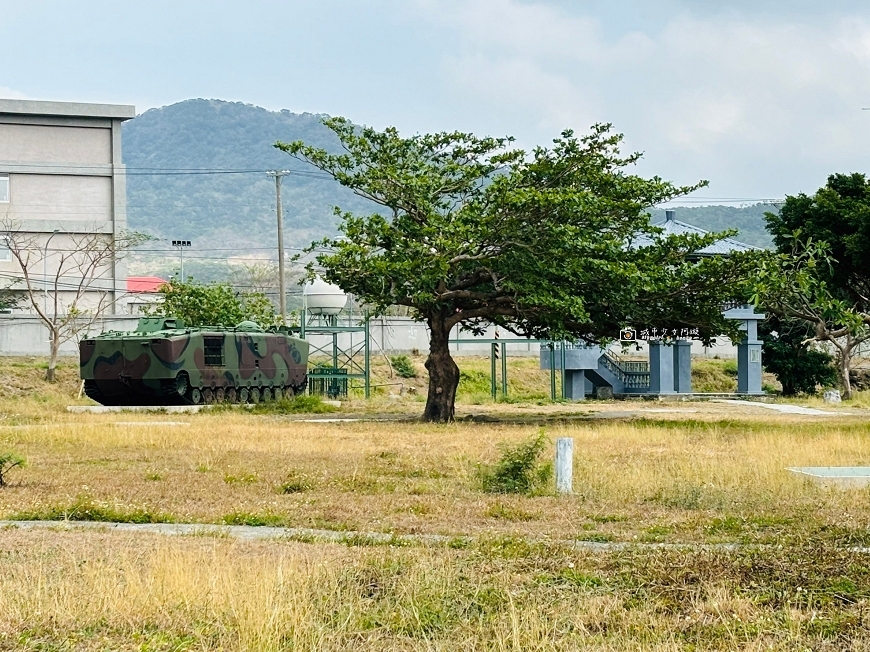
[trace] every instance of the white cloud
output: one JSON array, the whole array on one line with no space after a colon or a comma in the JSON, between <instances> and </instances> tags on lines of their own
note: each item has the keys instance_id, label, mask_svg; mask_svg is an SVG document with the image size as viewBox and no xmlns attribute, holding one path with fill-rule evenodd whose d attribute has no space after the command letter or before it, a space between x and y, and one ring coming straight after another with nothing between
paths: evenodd
<instances>
[{"instance_id":1,"label":"white cloud","mask_svg":"<svg viewBox=\"0 0 870 652\"><path fill-rule=\"evenodd\" d=\"M0 86L0 98L5 99L32 99L21 92L4 86Z\"/></svg>"},{"instance_id":2,"label":"white cloud","mask_svg":"<svg viewBox=\"0 0 870 652\"><path fill-rule=\"evenodd\" d=\"M644 169L683 181L703 177L710 178L720 197L725 190L737 196L768 196L817 188L830 172L865 168L870 144L870 112L861 112L861 106L870 106L870 24L862 18L789 15L786 19L744 13L722 16L675 13L654 29L615 31L598 16L517 0L431 1L419 4L428 17L439 21L458 35L458 50L442 60L446 79L472 108L510 113L516 124L513 130L524 141L543 142L564 126L583 131L594 121L609 121L627 134L629 143L648 152Z\"/></svg>"}]
</instances>

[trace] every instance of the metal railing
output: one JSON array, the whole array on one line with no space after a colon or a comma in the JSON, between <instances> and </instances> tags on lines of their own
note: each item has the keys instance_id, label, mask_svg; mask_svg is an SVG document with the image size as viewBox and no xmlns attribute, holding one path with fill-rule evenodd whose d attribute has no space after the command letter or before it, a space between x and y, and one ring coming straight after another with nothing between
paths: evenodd
<instances>
[{"instance_id":1,"label":"metal railing","mask_svg":"<svg viewBox=\"0 0 870 652\"><path fill-rule=\"evenodd\" d=\"M620 379L626 389L642 389L650 387L650 371L648 362L638 361L630 361L622 359L619 355L607 349L604 353L601 359L605 367L612 373Z\"/></svg>"}]
</instances>

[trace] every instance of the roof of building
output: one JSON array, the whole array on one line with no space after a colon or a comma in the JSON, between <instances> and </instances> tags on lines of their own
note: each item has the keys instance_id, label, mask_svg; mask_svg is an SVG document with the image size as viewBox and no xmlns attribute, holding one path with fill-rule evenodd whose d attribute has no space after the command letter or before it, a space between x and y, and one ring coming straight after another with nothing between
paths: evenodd
<instances>
[{"instance_id":1,"label":"roof of building","mask_svg":"<svg viewBox=\"0 0 870 652\"><path fill-rule=\"evenodd\" d=\"M74 117L85 118L103 118L127 120L135 117L135 107L131 105L122 105L87 103L45 101L6 99L0 99L0 114L52 116Z\"/></svg>"},{"instance_id":2,"label":"roof of building","mask_svg":"<svg viewBox=\"0 0 870 652\"><path fill-rule=\"evenodd\" d=\"M674 219L672 211L666 211L666 219L652 225L663 230L662 236L677 235L706 235L710 232L700 228ZM719 255L725 255L735 252L742 252L761 249L757 246L746 244L729 237L720 240L696 252L700 256ZM645 237L639 237L635 243L640 246L647 246L652 244L652 239Z\"/></svg>"},{"instance_id":3,"label":"roof of building","mask_svg":"<svg viewBox=\"0 0 870 652\"><path fill-rule=\"evenodd\" d=\"M153 276L144 276L140 277L127 277L127 292L134 293L153 293L158 292L160 287L168 282L165 279Z\"/></svg>"}]
</instances>

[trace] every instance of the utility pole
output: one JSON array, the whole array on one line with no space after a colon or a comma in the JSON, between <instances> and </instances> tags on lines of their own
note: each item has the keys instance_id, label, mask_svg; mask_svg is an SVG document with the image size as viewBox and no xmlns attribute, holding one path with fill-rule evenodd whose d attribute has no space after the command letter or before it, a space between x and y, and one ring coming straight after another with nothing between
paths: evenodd
<instances>
[{"instance_id":1,"label":"utility pole","mask_svg":"<svg viewBox=\"0 0 870 652\"><path fill-rule=\"evenodd\" d=\"M285 170L280 171L279 170L268 172L269 176L274 176L276 187L276 205L278 248L279 286L279 309L281 317L281 323L285 325L286 311L286 300L284 248L283 225L283 215L281 193L281 189L282 177L289 173Z\"/></svg>"}]
</instances>

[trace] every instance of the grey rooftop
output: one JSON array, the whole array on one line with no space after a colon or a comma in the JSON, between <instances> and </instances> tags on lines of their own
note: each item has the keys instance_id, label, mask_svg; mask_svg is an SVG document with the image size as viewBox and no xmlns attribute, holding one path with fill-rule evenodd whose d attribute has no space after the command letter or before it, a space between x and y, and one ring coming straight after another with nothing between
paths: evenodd
<instances>
[{"instance_id":1,"label":"grey rooftop","mask_svg":"<svg viewBox=\"0 0 870 652\"><path fill-rule=\"evenodd\" d=\"M757 250L760 248L740 242L730 237L726 237L701 250L696 253L703 255L725 255L735 252ZM677 235L706 235L708 231L675 219L671 218L653 225L663 230L662 236Z\"/></svg>"},{"instance_id":2,"label":"grey rooftop","mask_svg":"<svg viewBox=\"0 0 870 652\"><path fill-rule=\"evenodd\" d=\"M666 210L666 219L652 225L662 230L661 236L666 237L672 235L705 235L710 232L695 226L674 219L674 211ZM741 252L759 250L759 247L740 242L730 237L726 237L694 253L701 256L727 255L734 252ZM636 247L647 247L654 244L654 238L643 235L633 240L632 245Z\"/></svg>"},{"instance_id":3,"label":"grey rooftop","mask_svg":"<svg viewBox=\"0 0 870 652\"><path fill-rule=\"evenodd\" d=\"M126 120L136 117L135 107L131 105L122 105L26 100L0 99L0 114L54 116L88 118L102 118Z\"/></svg>"}]
</instances>

